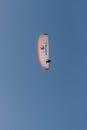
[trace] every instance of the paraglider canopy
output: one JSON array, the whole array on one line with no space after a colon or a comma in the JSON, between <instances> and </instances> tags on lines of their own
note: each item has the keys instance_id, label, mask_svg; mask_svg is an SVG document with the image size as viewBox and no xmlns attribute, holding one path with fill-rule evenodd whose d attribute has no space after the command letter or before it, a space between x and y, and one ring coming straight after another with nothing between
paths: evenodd
<instances>
[{"instance_id":1,"label":"paraglider canopy","mask_svg":"<svg viewBox=\"0 0 87 130\"><path fill-rule=\"evenodd\" d=\"M43 69L48 70L49 68L49 62L50 64L51 60L49 60L49 49L48 38L48 34L46 33L42 33L44 34L40 34L38 40L38 49L37 47L38 55L38 59L40 64Z\"/></svg>"}]
</instances>

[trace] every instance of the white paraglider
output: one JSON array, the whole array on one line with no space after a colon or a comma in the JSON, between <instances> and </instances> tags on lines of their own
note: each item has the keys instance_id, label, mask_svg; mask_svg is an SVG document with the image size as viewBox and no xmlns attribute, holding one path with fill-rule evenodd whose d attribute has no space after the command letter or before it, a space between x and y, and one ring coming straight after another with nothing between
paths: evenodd
<instances>
[{"instance_id":1,"label":"white paraglider","mask_svg":"<svg viewBox=\"0 0 87 130\"><path fill-rule=\"evenodd\" d=\"M38 54L38 59L40 64L43 69L48 70L49 69L49 65L51 61L49 58L49 49L48 38L48 34L44 33L42 35L41 33L38 39L38 44L37 48Z\"/></svg>"}]
</instances>

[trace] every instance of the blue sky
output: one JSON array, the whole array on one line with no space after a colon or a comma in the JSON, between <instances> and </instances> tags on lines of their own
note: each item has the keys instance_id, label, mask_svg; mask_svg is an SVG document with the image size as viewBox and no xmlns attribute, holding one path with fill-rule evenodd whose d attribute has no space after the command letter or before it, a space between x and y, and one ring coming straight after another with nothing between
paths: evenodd
<instances>
[{"instance_id":1,"label":"blue sky","mask_svg":"<svg viewBox=\"0 0 87 130\"><path fill-rule=\"evenodd\" d=\"M46 1L38 0L1 0L0 3L0 130L87 130L87 67L87 19L86 15L87 10L86 7L87 3L86 0L81 1L77 0L44 0ZM40 66L37 57L37 41L39 34L44 32L49 34L50 56L52 61L49 71L44 71Z\"/></svg>"}]
</instances>

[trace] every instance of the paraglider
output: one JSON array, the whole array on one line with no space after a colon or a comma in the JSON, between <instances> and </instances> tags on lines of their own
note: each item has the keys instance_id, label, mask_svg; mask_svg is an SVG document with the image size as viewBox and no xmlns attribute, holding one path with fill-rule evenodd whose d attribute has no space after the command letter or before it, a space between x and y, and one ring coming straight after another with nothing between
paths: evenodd
<instances>
[{"instance_id":1,"label":"paraglider","mask_svg":"<svg viewBox=\"0 0 87 130\"><path fill-rule=\"evenodd\" d=\"M49 49L48 38L48 34L44 33L42 34L40 34L38 38L37 53L38 51L38 59L40 64L43 69L48 70L49 69L49 65L51 61L49 58Z\"/></svg>"}]
</instances>

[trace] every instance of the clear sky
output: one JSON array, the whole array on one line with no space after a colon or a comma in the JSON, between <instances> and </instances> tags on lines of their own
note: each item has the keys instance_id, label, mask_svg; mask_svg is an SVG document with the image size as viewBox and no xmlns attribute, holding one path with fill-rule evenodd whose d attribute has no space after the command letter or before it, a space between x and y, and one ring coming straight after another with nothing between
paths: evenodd
<instances>
[{"instance_id":1,"label":"clear sky","mask_svg":"<svg viewBox=\"0 0 87 130\"><path fill-rule=\"evenodd\" d=\"M87 130L87 4L86 0L38 0L0 0L0 130ZM49 71L44 71L40 66L37 57L37 40L40 33L49 33L50 57L52 61Z\"/></svg>"}]
</instances>

